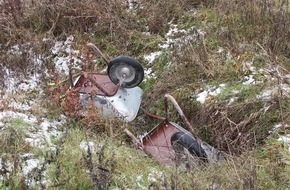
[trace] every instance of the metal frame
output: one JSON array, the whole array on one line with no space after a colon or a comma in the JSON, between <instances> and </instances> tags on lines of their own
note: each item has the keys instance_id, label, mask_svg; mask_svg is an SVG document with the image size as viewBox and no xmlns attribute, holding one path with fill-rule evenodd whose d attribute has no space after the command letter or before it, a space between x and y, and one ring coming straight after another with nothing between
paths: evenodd
<instances>
[{"instance_id":1,"label":"metal frame","mask_svg":"<svg viewBox=\"0 0 290 190\"><path fill-rule=\"evenodd\" d=\"M151 114L148 115L160 120L162 122L159 124L139 139L136 138L129 130L125 129L124 131L132 140L137 148L144 150L147 154L155 158L159 162L166 165L171 165L175 163L175 152L172 146L171 142L171 138L175 133L179 132L183 132L191 136L202 148L206 152L207 156L207 161L216 163L223 159L223 155L220 155L221 152L217 150L208 144L202 141L196 134L192 126L184 114L182 110L174 98L171 95L167 94L164 96L165 112L165 118ZM171 102L176 110L183 121L185 125L186 129L173 122L169 122L169 116L168 103Z\"/></svg>"}]
</instances>

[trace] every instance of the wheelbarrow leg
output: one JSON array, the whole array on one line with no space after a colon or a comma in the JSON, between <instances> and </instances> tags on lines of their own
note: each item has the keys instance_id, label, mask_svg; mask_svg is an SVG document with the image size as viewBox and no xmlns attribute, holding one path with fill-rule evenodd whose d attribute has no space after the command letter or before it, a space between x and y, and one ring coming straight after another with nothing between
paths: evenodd
<instances>
[{"instance_id":1,"label":"wheelbarrow leg","mask_svg":"<svg viewBox=\"0 0 290 190\"><path fill-rule=\"evenodd\" d=\"M124 133L130 137L133 142L135 147L141 149L143 149L143 145L138 139L138 138L133 135L128 129L124 129Z\"/></svg>"},{"instance_id":2,"label":"wheelbarrow leg","mask_svg":"<svg viewBox=\"0 0 290 190\"><path fill-rule=\"evenodd\" d=\"M177 111L186 125L189 130L192 134L193 136L196 140L198 144L202 144L200 143L202 142L195 132L192 126L188 120L180 107L176 101L171 95L167 94L165 94L165 101L164 99L165 106L166 118L169 118L168 109L168 100L170 100L175 108L176 108Z\"/></svg>"}]
</instances>

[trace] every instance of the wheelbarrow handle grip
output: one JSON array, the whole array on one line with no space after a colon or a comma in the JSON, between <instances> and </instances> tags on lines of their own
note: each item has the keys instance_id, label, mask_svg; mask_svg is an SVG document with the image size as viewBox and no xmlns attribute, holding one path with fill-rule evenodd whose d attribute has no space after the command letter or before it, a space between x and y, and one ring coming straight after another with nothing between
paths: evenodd
<instances>
[{"instance_id":1,"label":"wheelbarrow handle grip","mask_svg":"<svg viewBox=\"0 0 290 190\"><path fill-rule=\"evenodd\" d=\"M73 67L69 69L69 79L72 89L74 87L73 78L81 75L82 73L81 74L82 70L81 69L76 67ZM75 76L74 77L72 72L75 70L77 71Z\"/></svg>"},{"instance_id":2,"label":"wheelbarrow handle grip","mask_svg":"<svg viewBox=\"0 0 290 190\"><path fill-rule=\"evenodd\" d=\"M164 98L165 108L166 119L170 118L169 117L168 106L168 101L172 101L171 102L177 111L178 113L181 117L185 124L188 128L191 133L198 143L202 142L201 141L196 134L192 126L185 115L175 99L169 94L165 94Z\"/></svg>"},{"instance_id":3,"label":"wheelbarrow handle grip","mask_svg":"<svg viewBox=\"0 0 290 190\"><path fill-rule=\"evenodd\" d=\"M103 54L99 48L92 43L87 43L87 47L91 48L93 50L98 54L99 54L100 57L108 64L109 64L109 59Z\"/></svg>"}]
</instances>

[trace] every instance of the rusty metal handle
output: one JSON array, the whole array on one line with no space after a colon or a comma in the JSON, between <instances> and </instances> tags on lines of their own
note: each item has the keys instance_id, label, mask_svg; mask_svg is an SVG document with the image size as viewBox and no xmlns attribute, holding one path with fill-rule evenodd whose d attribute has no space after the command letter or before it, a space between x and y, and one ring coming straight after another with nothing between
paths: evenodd
<instances>
[{"instance_id":1,"label":"rusty metal handle","mask_svg":"<svg viewBox=\"0 0 290 190\"><path fill-rule=\"evenodd\" d=\"M98 46L96 46L92 43L87 43L87 47L91 48L91 50L93 50L98 54L99 54L100 57L108 64L109 63L109 59L103 54L99 48L96 47Z\"/></svg>"},{"instance_id":2,"label":"rusty metal handle","mask_svg":"<svg viewBox=\"0 0 290 190\"><path fill-rule=\"evenodd\" d=\"M165 109L166 118L168 121L169 116L168 109L168 101L170 100L173 105L181 117L187 127L188 127L189 131L190 131L197 142L199 145L201 142L201 141L196 134L192 126L185 115L180 107L176 101L171 95L167 94L166 93L164 97Z\"/></svg>"},{"instance_id":3,"label":"rusty metal handle","mask_svg":"<svg viewBox=\"0 0 290 190\"><path fill-rule=\"evenodd\" d=\"M69 79L72 89L74 87L73 80L73 78L81 75L82 70L81 69L76 67L73 67L69 69ZM73 76L72 71L75 70L77 71L77 75L75 76Z\"/></svg>"},{"instance_id":4,"label":"rusty metal handle","mask_svg":"<svg viewBox=\"0 0 290 190\"><path fill-rule=\"evenodd\" d=\"M87 79L91 81L97 88L101 90L101 92L102 92L107 96L112 96L112 94L111 94L107 91L106 90L105 88L104 88L94 80L91 76L87 76ZM118 89L117 87L116 91L113 92L113 96L114 95L116 94L120 87L118 84Z\"/></svg>"},{"instance_id":5,"label":"rusty metal handle","mask_svg":"<svg viewBox=\"0 0 290 190\"><path fill-rule=\"evenodd\" d=\"M124 129L124 133L128 136L130 137L133 142L135 147L138 148L143 149L144 148L142 143L138 140L139 139L132 134L134 133L131 133L128 129Z\"/></svg>"}]
</instances>

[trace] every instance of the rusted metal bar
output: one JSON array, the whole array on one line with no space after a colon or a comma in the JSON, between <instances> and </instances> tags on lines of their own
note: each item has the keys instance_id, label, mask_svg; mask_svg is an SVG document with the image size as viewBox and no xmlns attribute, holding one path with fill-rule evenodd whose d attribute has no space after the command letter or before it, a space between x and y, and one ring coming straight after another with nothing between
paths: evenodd
<instances>
[{"instance_id":1,"label":"rusted metal bar","mask_svg":"<svg viewBox=\"0 0 290 190\"><path fill-rule=\"evenodd\" d=\"M142 144L137 138L137 137L134 136L128 129L124 129L124 133L130 137L137 149L138 148L143 149L143 145Z\"/></svg>"},{"instance_id":2,"label":"rusted metal bar","mask_svg":"<svg viewBox=\"0 0 290 190\"><path fill-rule=\"evenodd\" d=\"M108 64L109 63L109 59L101 52L99 48L98 48L92 43L87 43L87 47L91 48L93 50L100 55L103 60Z\"/></svg>"},{"instance_id":3,"label":"rusted metal bar","mask_svg":"<svg viewBox=\"0 0 290 190\"><path fill-rule=\"evenodd\" d=\"M192 134L195 139L199 145L201 142L201 141L196 134L192 126L188 120L180 107L176 101L171 95L167 94L164 95L165 99L164 99L166 116L167 120L169 118L168 107L168 100L170 100L177 111L181 117L187 127Z\"/></svg>"},{"instance_id":4,"label":"rusted metal bar","mask_svg":"<svg viewBox=\"0 0 290 190\"><path fill-rule=\"evenodd\" d=\"M78 72L76 76L74 76L74 77L78 76L82 74L89 80L99 89L107 96L113 96L108 92L99 84L95 81L93 77L92 77L88 74L86 74L82 73L82 70L78 68L74 67L70 69L69 72L69 78L71 85L71 87L74 87L73 80L73 76L72 71L75 70ZM114 95L116 92L118 91L114 92Z\"/></svg>"},{"instance_id":5,"label":"rusted metal bar","mask_svg":"<svg viewBox=\"0 0 290 190\"><path fill-rule=\"evenodd\" d=\"M87 75L87 79L88 79L99 89L107 96L112 96L112 94L111 94L107 91L98 83L92 78L94 77L88 76ZM116 92L113 93L113 95L116 94L119 88L118 89L117 87Z\"/></svg>"},{"instance_id":6,"label":"rusted metal bar","mask_svg":"<svg viewBox=\"0 0 290 190\"><path fill-rule=\"evenodd\" d=\"M144 113L150 117L155 118L153 119L161 120L162 121L166 119L165 117L159 116L151 113L142 108L141 108Z\"/></svg>"},{"instance_id":7,"label":"rusted metal bar","mask_svg":"<svg viewBox=\"0 0 290 190\"><path fill-rule=\"evenodd\" d=\"M73 67L69 69L69 79L72 89L74 87L73 78L81 75L81 71L82 73L81 69L74 67ZM74 76L73 76L72 72L73 70L77 70L78 73Z\"/></svg>"}]
</instances>

